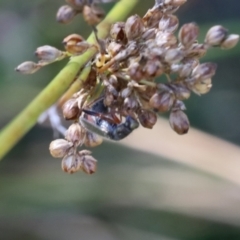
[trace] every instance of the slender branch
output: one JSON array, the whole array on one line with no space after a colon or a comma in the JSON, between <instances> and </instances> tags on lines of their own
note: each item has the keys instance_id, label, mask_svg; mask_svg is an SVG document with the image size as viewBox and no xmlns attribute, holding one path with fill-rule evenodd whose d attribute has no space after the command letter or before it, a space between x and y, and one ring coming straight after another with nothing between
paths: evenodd
<instances>
[{"instance_id":1,"label":"slender branch","mask_svg":"<svg viewBox=\"0 0 240 240\"><path fill-rule=\"evenodd\" d=\"M0 153L0 159L2 159L13 146L34 126L39 116L43 112L58 100L62 95L69 87L73 81L79 70L84 67L87 62L96 54L96 48L91 48L82 55L81 56L73 57L69 62L59 73L33 101L11 122L0 132L0 140L1 144ZM134 8L138 2L138 0L120 0L109 13L104 20L104 21L99 24L98 29L100 38L104 38L107 36L110 24L119 21L124 20ZM94 38L93 34L88 38L89 42L93 42Z\"/></svg>"}]
</instances>

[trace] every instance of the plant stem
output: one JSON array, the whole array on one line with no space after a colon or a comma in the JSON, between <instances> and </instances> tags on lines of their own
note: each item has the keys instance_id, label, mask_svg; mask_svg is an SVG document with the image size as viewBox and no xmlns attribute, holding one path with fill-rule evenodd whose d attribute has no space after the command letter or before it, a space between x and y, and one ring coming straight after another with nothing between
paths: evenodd
<instances>
[{"instance_id":1,"label":"plant stem","mask_svg":"<svg viewBox=\"0 0 240 240\"><path fill-rule=\"evenodd\" d=\"M31 103L3 129L0 133L0 141L1 145L0 150L0 161L7 153L36 123L39 116L43 112L56 102L69 87L72 83L79 70L84 67L89 60L96 54L96 48L91 48L81 56L73 57L68 63L59 73ZM138 0L120 0L109 13L104 20L98 26L99 38L106 38L109 30L110 24L115 23L113 22L124 20L134 8L138 2ZM90 42L94 42L94 37L92 33L88 40Z\"/></svg>"}]
</instances>

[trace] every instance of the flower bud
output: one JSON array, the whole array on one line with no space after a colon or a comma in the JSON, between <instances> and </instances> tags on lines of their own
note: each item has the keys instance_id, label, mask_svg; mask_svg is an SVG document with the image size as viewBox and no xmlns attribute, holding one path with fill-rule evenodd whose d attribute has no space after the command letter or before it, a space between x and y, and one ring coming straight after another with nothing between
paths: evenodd
<instances>
[{"instance_id":1,"label":"flower bud","mask_svg":"<svg viewBox=\"0 0 240 240\"><path fill-rule=\"evenodd\" d=\"M138 15L134 15L130 17L129 17L126 22L125 27L126 37L127 35L128 40L133 40L137 39L141 37L144 30L144 25L142 20Z\"/></svg>"},{"instance_id":2,"label":"flower bud","mask_svg":"<svg viewBox=\"0 0 240 240\"><path fill-rule=\"evenodd\" d=\"M180 42L181 42L183 46L188 47L190 46L197 40L199 32L199 27L194 23L190 23L188 24L184 24L179 31L178 37Z\"/></svg>"},{"instance_id":3,"label":"flower bud","mask_svg":"<svg viewBox=\"0 0 240 240\"><path fill-rule=\"evenodd\" d=\"M222 44L227 37L228 33L228 30L223 27L219 25L218 25L209 29L209 30L206 35L205 40L206 43L211 46L218 46Z\"/></svg>"},{"instance_id":4,"label":"flower bud","mask_svg":"<svg viewBox=\"0 0 240 240\"><path fill-rule=\"evenodd\" d=\"M78 103L76 99L74 98L67 100L63 105L62 107L63 115L66 120L73 120L78 118L81 112L79 108L78 107Z\"/></svg>"},{"instance_id":5,"label":"flower bud","mask_svg":"<svg viewBox=\"0 0 240 240\"><path fill-rule=\"evenodd\" d=\"M86 136L84 144L87 147L95 147L101 144L102 144L103 140L100 136L94 133L87 131L86 134Z\"/></svg>"},{"instance_id":6,"label":"flower bud","mask_svg":"<svg viewBox=\"0 0 240 240\"><path fill-rule=\"evenodd\" d=\"M60 7L57 13L56 17L57 21L61 23L66 24L70 23L73 19L78 13L78 11L77 11L71 7L67 5L63 5L65 6Z\"/></svg>"},{"instance_id":7,"label":"flower bud","mask_svg":"<svg viewBox=\"0 0 240 240\"><path fill-rule=\"evenodd\" d=\"M236 46L239 40L239 35L235 34L230 34L224 41L221 45L221 48L224 49L230 49Z\"/></svg>"},{"instance_id":8,"label":"flower bud","mask_svg":"<svg viewBox=\"0 0 240 240\"><path fill-rule=\"evenodd\" d=\"M40 59L44 61L50 62L53 61L59 60L63 58L64 56L63 52L54 47L46 45L44 46L38 47L35 52L35 55Z\"/></svg>"},{"instance_id":9,"label":"flower bud","mask_svg":"<svg viewBox=\"0 0 240 240\"><path fill-rule=\"evenodd\" d=\"M65 138L70 142L71 142L76 146L80 145L84 138L84 134L79 123L73 123L68 129L66 133L66 134Z\"/></svg>"},{"instance_id":10,"label":"flower bud","mask_svg":"<svg viewBox=\"0 0 240 240\"><path fill-rule=\"evenodd\" d=\"M20 65L15 68L15 72L16 71L23 74L32 74L39 70L41 67L42 66L38 64L31 61L27 61L20 64Z\"/></svg>"},{"instance_id":11,"label":"flower bud","mask_svg":"<svg viewBox=\"0 0 240 240\"><path fill-rule=\"evenodd\" d=\"M79 157L77 153L76 155L72 154L73 155L68 155L63 158L62 163L62 167L63 171L64 171L71 174L76 172L80 170L81 169L82 161L80 157Z\"/></svg>"},{"instance_id":12,"label":"flower bud","mask_svg":"<svg viewBox=\"0 0 240 240\"><path fill-rule=\"evenodd\" d=\"M72 143L67 141L63 139L57 139L53 141L50 144L49 149L52 156L56 158L61 158L65 156L69 151L70 149L73 145Z\"/></svg>"},{"instance_id":13,"label":"flower bud","mask_svg":"<svg viewBox=\"0 0 240 240\"><path fill-rule=\"evenodd\" d=\"M155 112L149 110L141 109L139 113L138 112L138 117L139 121L143 127L147 128L152 129L154 125L155 125L157 121L157 117L156 113L153 113Z\"/></svg>"},{"instance_id":14,"label":"flower bud","mask_svg":"<svg viewBox=\"0 0 240 240\"><path fill-rule=\"evenodd\" d=\"M169 122L171 127L174 131L180 135L186 134L188 132L190 124L187 116L183 111L179 110L175 111L172 111L170 114Z\"/></svg>"},{"instance_id":15,"label":"flower bud","mask_svg":"<svg viewBox=\"0 0 240 240\"><path fill-rule=\"evenodd\" d=\"M165 112L170 110L172 106L175 99L174 95L172 93L164 91L160 91L162 92L158 92L153 95L150 100L149 103L152 108L157 110L161 112Z\"/></svg>"},{"instance_id":16,"label":"flower bud","mask_svg":"<svg viewBox=\"0 0 240 240\"><path fill-rule=\"evenodd\" d=\"M83 15L84 19L88 24L92 26L98 24L102 19L105 15L104 10L94 5L93 4L90 8L90 6L85 5L83 9Z\"/></svg>"},{"instance_id":17,"label":"flower bud","mask_svg":"<svg viewBox=\"0 0 240 240\"><path fill-rule=\"evenodd\" d=\"M173 15L164 15L159 22L159 26L158 26L160 31L169 32L173 32L177 30L179 23L179 21L177 17Z\"/></svg>"}]
</instances>

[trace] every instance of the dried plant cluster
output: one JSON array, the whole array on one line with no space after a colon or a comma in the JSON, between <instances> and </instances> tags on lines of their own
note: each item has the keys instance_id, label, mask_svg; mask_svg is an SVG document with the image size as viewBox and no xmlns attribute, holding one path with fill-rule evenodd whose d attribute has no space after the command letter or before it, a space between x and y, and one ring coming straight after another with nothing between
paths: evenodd
<instances>
[{"instance_id":1,"label":"dried plant cluster","mask_svg":"<svg viewBox=\"0 0 240 240\"><path fill-rule=\"evenodd\" d=\"M156 0L154 6L142 17L135 15L131 16L124 22L117 22L112 25L107 39L99 40L96 35L98 52L88 64L91 68L90 72L81 89L62 105L64 119L74 121L66 132L65 139L57 139L50 144L50 151L53 157L62 158L62 169L70 174L82 169L86 173L94 173L96 169L96 161L87 150L78 151L78 147L84 145L88 147L93 147L102 143L101 135L118 141L129 134L140 124L144 127L152 129L156 122L158 113L170 112L169 120L171 128L179 134L186 134L189 129L189 121L187 116L184 112L186 108L183 101L188 99L192 92L199 95L209 92L212 86L212 78L216 71L216 63L200 63L200 59L206 54L209 48L214 47L229 49L235 46L239 39L238 35L228 33L227 29L219 25L211 27L206 35L203 43L198 42L199 27L194 23L183 24L176 35L179 25L179 19L174 14L187 0ZM35 72L45 65L64 58L82 54L92 46L81 35L73 34L66 37L63 42L66 51L62 51L50 46L42 46L35 51L40 60L38 63L30 62L25 62L17 67L17 71L27 74ZM69 23L78 13L82 13L86 22L93 27L101 20L104 14L97 4L112 1L110 0L66 0L70 5L61 6L57 14L57 20L62 23Z\"/></svg>"}]
</instances>

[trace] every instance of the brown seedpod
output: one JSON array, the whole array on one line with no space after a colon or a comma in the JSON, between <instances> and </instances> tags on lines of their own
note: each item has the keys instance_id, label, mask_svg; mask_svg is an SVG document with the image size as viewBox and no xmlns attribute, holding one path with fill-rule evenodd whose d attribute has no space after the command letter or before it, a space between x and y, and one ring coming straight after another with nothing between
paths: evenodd
<instances>
[{"instance_id":1,"label":"brown seedpod","mask_svg":"<svg viewBox=\"0 0 240 240\"><path fill-rule=\"evenodd\" d=\"M73 145L73 143L68 141L64 139L57 139L53 141L50 144L49 149L52 156L56 158L62 158L66 155L67 155L70 149Z\"/></svg>"},{"instance_id":2,"label":"brown seedpod","mask_svg":"<svg viewBox=\"0 0 240 240\"><path fill-rule=\"evenodd\" d=\"M187 115L181 110L177 110L175 111L171 111L169 121L171 127L174 131L180 135L186 134L188 132L190 124Z\"/></svg>"},{"instance_id":3,"label":"brown seedpod","mask_svg":"<svg viewBox=\"0 0 240 240\"><path fill-rule=\"evenodd\" d=\"M148 60L143 68L144 70L144 77L151 78L160 76L163 72L163 68L161 63L162 62L157 59L153 59L155 58Z\"/></svg>"},{"instance_id":4,"label":"brown seedpod","mask_svg":"<svg viewBox=\"0 0 240 240\"><path fill-rule=\"evenodd\" d=\"M129 17L126 22L125 27L126 37L127 35L128 40L135 40L140 38L141 37L144 30L144 24L142 19L137 15L132 15L134 16Z\"/></svg>"},{"instance_id":5,"label":"brown seedpod","mask_svg":"<svg viewBox=\"0 0 240 240\"><path fill-rule=\"evenodd\" d=\"M228 30L225 28L219 25L217 25L209 29L207 33L205 38L205 42L207 45L214 46L220 46L226 39L228 35Z\"/></svg>"},{"instance_id":6,"label":"brown seedpod","mask_svg":"<svg viewBox=\"0 0 240 240\"><path fill-rule=\"evenodd\" d=\"M165 56L165 61L172 64L175 63L180 62L185 56L185 52L180 49L177 49L173 48L175 49L170 49L166 51Z\"/></svg>"},{"instance_id":7,"label":"brown seedpod","mask_svg":"<svg viewBox=\"0 0 240 240\"><path fill-rule=\"evenodd\" d=\"M76 146L81 145L84 140L85 136L84 132L81 127L79 123L75 123L71 124L67 131L65 136L66 140L73 143L75 147Z\"/></svg>"},{"instance_id":8,"label":"brown seedpod","mask_svg":"<svg viewBox=\"0 0 240 240\"><path fill-rule=\"evenodd\" d=\"M111 25L110 34L110 38L115 41L118 42L124 43L125 44L127 43L127 39L125 31L125 23L123 22L119 22L115 23Z\"/></svg>"},{"instance_id":9,"label":"brown seedpod","mask_svg":"<svg viewBox=\"0 0 240 240\"><path fill-rule=\"evenodd\" d=\"M160 112L165 112L170 110L173 105L175 99L174 94L166 91L162 91L155 93L151 98L149 102L150 106L154 109L159 111Z\"/></svg>"},{"instance_id":10,"label":"brown seedpod","mask_svg":"<svg viewBox=\"0 0 240 240\"><path fill-rule=\"evenodd\" d=\"M198 65L198 66L194 68L192 72L192 76L196 78L197 79L202 79L200 80L212 78L212 76L214 76L216 72L217 66L215 63L207 62L208 63L203 63Z\"/></svg>"},{"instance_id":11,"label":"brown seedpod","mask_svg":"<svg viewBox=\"0 0 240 240\"><path fill-rule=\"evenodd\" d=\"M28 61L24 62L19 65L15 68L15 72L16 71L23 74L32 74L39 70L42 66L39 64L31 61Z\"/></svg>"},{"instance_id":12,"label":"brown seedpod","mask_svg":"<svg viewBox=\"0 0 240 240\"><path fill-rule=\"evenodd\" d=\"M186 54L186 58L197 58L199 59L203 57L203 55L204 57L207 51L207 48L205 44L201 44L195 43L193 44L192 44L190 48L188 50Z\"/></svg>"},{"instance_id":13,"label":"brown seedpod","mask_svg":"<svg viewBox=\"0 0 240 240\"><path fill-rule=\"evenodd\" d=\"M198 38L199 30L198 26L194 23L187 23L189 24L184 24L180 29L178 35L179 40L183 46L188 48L189 47L195 42L196 42L197 38Z\"/></svg>"},{"instance_id":14,"label":"brown seedpod","mask_svg":"<svg viewBox=\"0 0 240 240\"><path fill-rule=\"evenodd\" d=\"M177 30L179 23L179 22L178 18L174 15L163 15L163 16L159 22L158 27L160 31L173 32L175 32Z\"/></svg>"},{"instance_id":15,"label":"brown seedpod","mask_svg":"<svg viewBox=\"0 0 240 240\"><path fill-rule=\"evenodd\" d=\"M239 35L235 34L230 34L221 44L221 48L224 49L230 49L234 47L235 47L239 40Z\"/></svg>"},{"instance_id":16,"label":"brown seedpod","mask_svg":"<svg viewBox=\"0 0 240 240\"><path fill-rule=\"evenodd\" d=\"M39 47L38 47L35 52L35 55L40 59L43 61L50 62L58 60L60 60L65 57L65 54L61 51L54 47L47 45Z\"/></svg>"},{"instance_id":17,"label":"brown seedpod","mask_svg":"<svg viewBox=\"0 0 240 240\"><path fill-rule=\"evenodd\" d=\"M115 42L109 42L111 43L107 45L107 51L111 56L115 56L116 55L123 49L123 45L119 43Z\"/></svg>"},{"instance_id":18,"label":"brown seedpod","mask_svg":"<svg viewBox=\"0 0 240 240\"><path fill-rule=\"evenodd\" d=\"M79 12L75 9L68 5L63 5L65 6L60 7L58 11L56 16L56 20L60 23L66 24L70 23L73 19Z\"/></svg>"},{"instance_id":19,"label":"brown seedpod","mask_svg":"<svg viewBox=\"0 0 240 240\"><path fill-rule=\"evenodd\" d=\"M209 79L205 79L202 81L198 81L194 84L191 86L191 90L195 93L199 95L205 94L209 92L212 86L211 79L210 77Z\"/></svg>"},{"instance_id":20,"label":"brown seedpod","mask_svg":"<svg viewBox=\"0 0 240 240\"><path fill-rule=\"evenodd\" d=\"M176 36L173 34L169 32L164 32L158 31L156 37L156 42L157 46L158 46L165 49L169 48L176 47L178 42Z\"/></svg>"},{"instance_id":21,"label":"brown seedpod","mask_svg":"<svg viewBox=\"0 0 240 240\"><path fill-rule=\"evenodd\" d=\"M157 117L156 113L150 110L146 109L141 109L138 113L138 117L139 121L143 127L147 128L152 129L154 125L155 125L157 121Z\"/></svg>"},{"instance_id":22,"label":"brown seedpod","mask_svg":"<svg viewBox=\"0 0 240 240\"><path fill-rule=\"evenodd\" d=\"M63 114L63 115L66 120L72 120L76 119L80 116L81 112L81 111L78 106L78 102L76 98L72 98L68 100L63 104L62 108Z\"/></svg>"},{"instance_id":23,"label":"brown seedpod","mask_svg":"<svg viewBox=\"0 0 240 240\"><path fill-rule=\"evenodd\" d=\"M86 0L64 0L69 4L75 9L76 9L81 12L82 11L85 4L86 4Z\"/></svg>"},{"instance_id":24,"label":"brown seedpod","mask_svg":"<svg viewBox=\"0 0 240 240\"><path fill-rule=\"evenodd\" d=\"M85 5L83 9L83 16L85 20L89 25L93 26L97 24L102 20L105 15L105 13L102 8L95 6L97 5L90 5L92 6Z\"/></svg>"},{"instance_id":25,"label":"brown seedpod","mask_svg":"<svg viewBox=\"0 0 240 240\"><path fill-rule=\"evenodd\" d=\"M163 12L156 8L148 10L146 14L144 15L143 20L144 25L149 28L156 28L158 26L159 22L163 15Z\"/></svg>"},{"instance_id":26,"label":"brown seedpod","mask_svg":"<svg viewBox=\"0 0 240 240\"><path fill-rule=\"evenodd\" d=\"M88 174L92 174L96 172L97 168L97 160L90 155L86 155L88 156L85 156L81 167L84 172Z\"/></svg>"},{"instance_id":27,"label":"brown seedpod","mask_svg":"<svg viewBox=\"0 0 240 240\"><path fill-rule=\"evenodd\" d=\"M84 145L87 147L95 147L99 145L103 142L103 139L98 135L94 133L87 131L86 133L85 142L84 140Z\"/></svg>"},{"instance_id":28,"label":"brown seedpod","mask_svg":"<svg viewBox=\"0 0 240 240\"><path fill-rule=\"evenodd\" d=\"M75 55L77 54L81 54L85 52L85 51L91 47L91 45L86 41L84 39L81 35L77 34L72 34L70 35L69 35L65 38L64 39L62 43L63 43L66 50L68 52Z\"/></svg>"},{"instance_id":29,"label":"brown seedpod","mask_svg":"<svg viewBox=\"0 0 240 240\"><path fill-rule=\"evenodd\" d=\"M169 86L172 90L174 93L174 94L178 100L185 100L189 98L191 94L190 90L189 89L186 85L187 84L181 83L172 83L170 84L169 85Z\"/></svg>"},{"instance_id":30,"label":"brown seedpod","mask_svg":"<svg viewBox=\"0 0 240 240\"><path fill-rule=\"evenodd\" d=\"M64 171L71 174L76 172L82 169L81 168L81 167L83 163L82 164L82 160L81 157L77 154L73 154L69 155L66 155L62 160L62 167L63 171Z\"/></svg>"}]
</instances>

